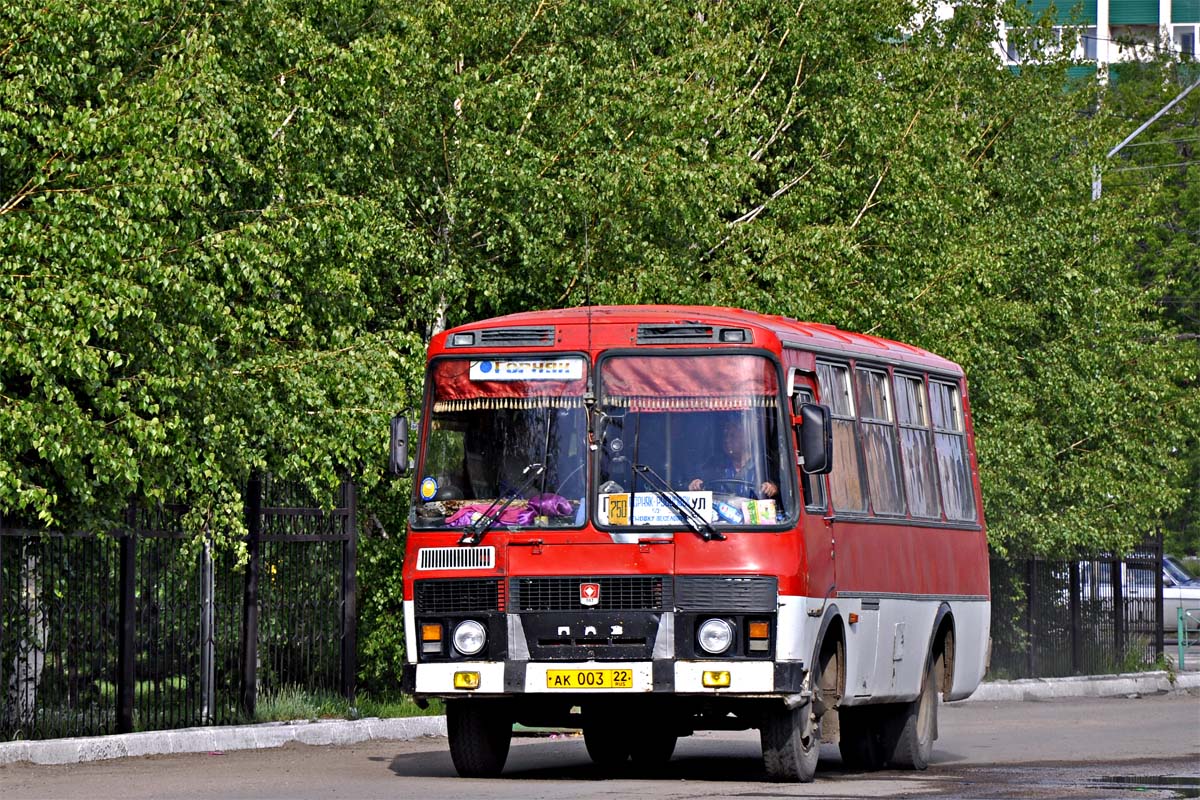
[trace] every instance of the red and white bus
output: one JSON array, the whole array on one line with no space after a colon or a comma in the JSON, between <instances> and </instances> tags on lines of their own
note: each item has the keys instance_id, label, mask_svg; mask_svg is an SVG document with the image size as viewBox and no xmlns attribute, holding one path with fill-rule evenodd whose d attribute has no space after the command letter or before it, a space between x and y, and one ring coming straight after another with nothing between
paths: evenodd
<instances>
[{"instance_id":1,"label":"red and white bus","mask_svg":"<svg viewBox=\"0 0 1200 800\"><path fill-rule=\"evenodd\" d=\"M665 762L680 736L711 729L759 729L767 776L782 781L811 781L822 742L838 742L844 762L856 768L926 767L937 732L937 702L968 697L984 675L989 636L988 560L966 382L960 366L919 348L821 325L726 308L631 305L522 313L465 325L433 337L419 435L415 435L415 487L404 570L407 662L402 685L419 699L444 698L452 759L461 776L492 776L504 769L513 724L582 728L588 754L601 765ZM392 464L397 472L409 465L407 422L393 420Z\"/></svg>"}]
</instances>

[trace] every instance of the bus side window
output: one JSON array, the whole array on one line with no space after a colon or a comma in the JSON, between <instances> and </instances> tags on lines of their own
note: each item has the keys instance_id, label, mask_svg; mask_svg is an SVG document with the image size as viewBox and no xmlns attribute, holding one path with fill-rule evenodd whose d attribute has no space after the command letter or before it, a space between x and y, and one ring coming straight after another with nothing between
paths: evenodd
<instances>
[{"instance_id":1,"label":"bus side window","mask_svg":"<svg viewBox=\"0 0 1200 800\"><path fill-rule=\"evenodd\" d=\"M817 374L822 403L829 406L832 414L834 443L833 468L829 476L830 499L833 511L863 514L868 512L866 477L862 469L862 458L858 442L857 417L849 367L844 364L817 362Z\"/></svg>"},{"instance_id":2,"label":"bus side window","mask_svg":"<svg viewBox=\"0 0 1200 800\"><path fill-rule=\"evenodd\" d=\"M807 474L800 469L799 473L805 506L810 509L819 510L824 510L827 506L825 494L825 486L823 476ZM811 392L805 389L797 389L796 393L803 403L814 403L814 398Z\"/></svg>"}]
</instances>

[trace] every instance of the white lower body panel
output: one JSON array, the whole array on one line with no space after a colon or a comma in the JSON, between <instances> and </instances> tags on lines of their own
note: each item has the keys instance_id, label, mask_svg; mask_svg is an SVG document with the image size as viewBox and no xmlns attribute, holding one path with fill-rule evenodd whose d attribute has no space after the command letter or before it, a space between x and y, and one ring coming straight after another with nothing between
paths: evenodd
<instances>
[{"instance_id":1,"label":"white lower body panel","mask_svg":"<svg viewBox=\"0 0 1200 800\"><path fill-rule=\"evenodd\" d=\"M774 692L774 663L767 661L754 662L738 661L679 661L674 664L675 693L683 694L762 694ZM711 688L703 686L703 674L710 671L723 671L731 673L729 687Z\"/></svg>"},{"instance_id":2,"label":"white lower body panel","mask_svg":"<svg viewBox=\"0 0 1200 800\"><path fill-rule=\"evenodd\" d=\"M420 693L441 694L502 694L504 690L504 664L500 662L454 662L450 663L419 663L416 668L416 691ZM480 676L479 688L475 689L455 689L454 674L458 672L478 672Z\"/></svg>"},{"instance_id":3,"label":"white lower body panel","mask_svg":"<svg viewBox=\"0 0 1200 800\"><path fill-rule=\"evenodd\" d=\"M990 603L987 599L888 596L866 597L840 596L834 600L846 635L846 688L842 703L849 706L872 703L909 702L918 696L931 650L939 609L947 604L953 622L954 644L952 682L945 699L963 699L976 689L985 674L990 627ZM850 622L852 613L858 621Z\"/></svg>"},{"instance_id":4,"label":"white lower body panel","mask_svg":"<svg viewBox=\"0 0 1200 800\"><path fill-rule=\"evenodd\" d=\"M776 661L811 665L826 616L836 612L845 633L846 689L842 702L848 705L911 701L919 694L939 608L946 603L953 619L954 645L952 684L945 696L950 700L964 699L976 689L985 673L990 630L990 602L985 598L937 597L895 595L822 597L780 596L777 616ZM725 661L714 660L674 662L674 694L757 695L775 692L775 661ZM504 663L497 662L417 663L415 691L420 694L505 694ZM524 694L562 694L562 690L548 687L546 670L626 669L632 673L632 688L615 689L572 689L584 693L635 694L653 692L653 667L651 662L524 662ZM404 602L408 659L412 662L418 647L412 601ZM465 670L480 672L480 687L475 690L454 689L454 673ZM730 671L730 688L703 687L703 673L710 670ZM518 619L516 632L510 622L510 637L524 645ZM665 648L655 647L655 658L671 658Z\"/></svg>"}]
</instances>

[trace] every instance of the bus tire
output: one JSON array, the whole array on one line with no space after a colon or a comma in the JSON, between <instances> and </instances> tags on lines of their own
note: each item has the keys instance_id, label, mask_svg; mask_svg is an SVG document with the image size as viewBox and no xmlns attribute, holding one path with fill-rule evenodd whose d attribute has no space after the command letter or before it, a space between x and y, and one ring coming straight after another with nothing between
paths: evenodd
<instances>
[{"instance_id":1,"label":"bus tire","mask_svg":"<svg viewBox=\"0 0 1200 800\"><path fill-rule=\"evenodd\" d=\"M840 732L839 748L842 758L844 768L851 771L876 771L882 769L887 761L887 754L885 750L884 735L889 719L882 708L867 706L850 708L844 707L839 710Z\"/></svg>"},{"instance_id":2,"label":"bus tire","mask_svg":"<svg viewBox=\"0 0 1200 800\"><path fill-rule=\"evenodd\" d=\"M916 700L902 705L894 720L889 761L892 766L916 770L924 770L928 767L937 730L937 718L938 696L934 662L931 658L923 678L921 692Z\"/></svg>"},{"instance_id":3,"label":"bus tire","mask_svg":"<svg viewBox=\"0 0 1200 800\"><path fill-rule=\"evenodd\" d=\"M813 781L818 763L821 739L819 720L813 718L813 703L809 701L794 709L780 708L769 712L763 722L760 733L764 767L769 780L776 782L808 783Z\"/></svg>"},{"instance_id":4,"label":"bus tire","mask_svg":"<svg viewBox=\"0 0 1200 800\"><path fill-rule=\"evenodd\" d=\"M643 768L652 768L661 766L670 761L677 744L678 736L668 731L650 730L634 734L629 756L636 765Z\"/></svg>"},{"instance_id":5,"label":"bus tire","mask_svg":"<svg viewBox=\"0 0 1200 800\"><path fill-rule=\"evenodd\" d=\"M505 708L497 704L462 701L447 701L446 706L447 728L451 758L460 777L485 778L498 776L503 770L511 744L513 720Z\"/></svg>"},{"instance_id":6,"label":"bus tire","mask_svg":"<svg viewBox=\"0 0 1200 800\"><path fill-rule=\"evenodd\" d=\"M583 730L585 745L589 756L596 765L608 768L619 767L626 763L631 753L631 742L627 731L623 730L616 717L605 714L595 714L584 718Z\"/></svg>"}]
</instances>

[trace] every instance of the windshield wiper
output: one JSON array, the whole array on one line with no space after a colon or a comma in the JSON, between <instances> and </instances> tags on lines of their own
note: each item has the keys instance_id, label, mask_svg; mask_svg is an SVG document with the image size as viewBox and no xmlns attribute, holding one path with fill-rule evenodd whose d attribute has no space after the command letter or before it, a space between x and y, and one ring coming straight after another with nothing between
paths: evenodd
<instances>
[{"instance_id":1,"label":"windshield wiper","mask_svg":"<svg viewBox=\"0 0 1200 800\"><path fill-rule=\"evenodd\" d=\"M646 464L633 463L634 470L642 474L650 488L668 505L683 522L705 541L717 540L722 541L726 539L725 535L718 531L682 496Z\"/></svg>"},{"instance_id":2,"label":"windshield wiper","mask_svg":"<svg viewBox=\"0 0 1200 800\"><path fill-rule=\"evenodd\" d=\"M497 498L476 521L467 527L459 541L458 545L477 545L481 543L483 537L498 523L501 516L508 507L530 487L533 483L545 470L544 464L538 463L531 463L524 468L522 475L530 474L522 485L513 491L501 502L501 498Z\"/></svg>"}]
</instances>

